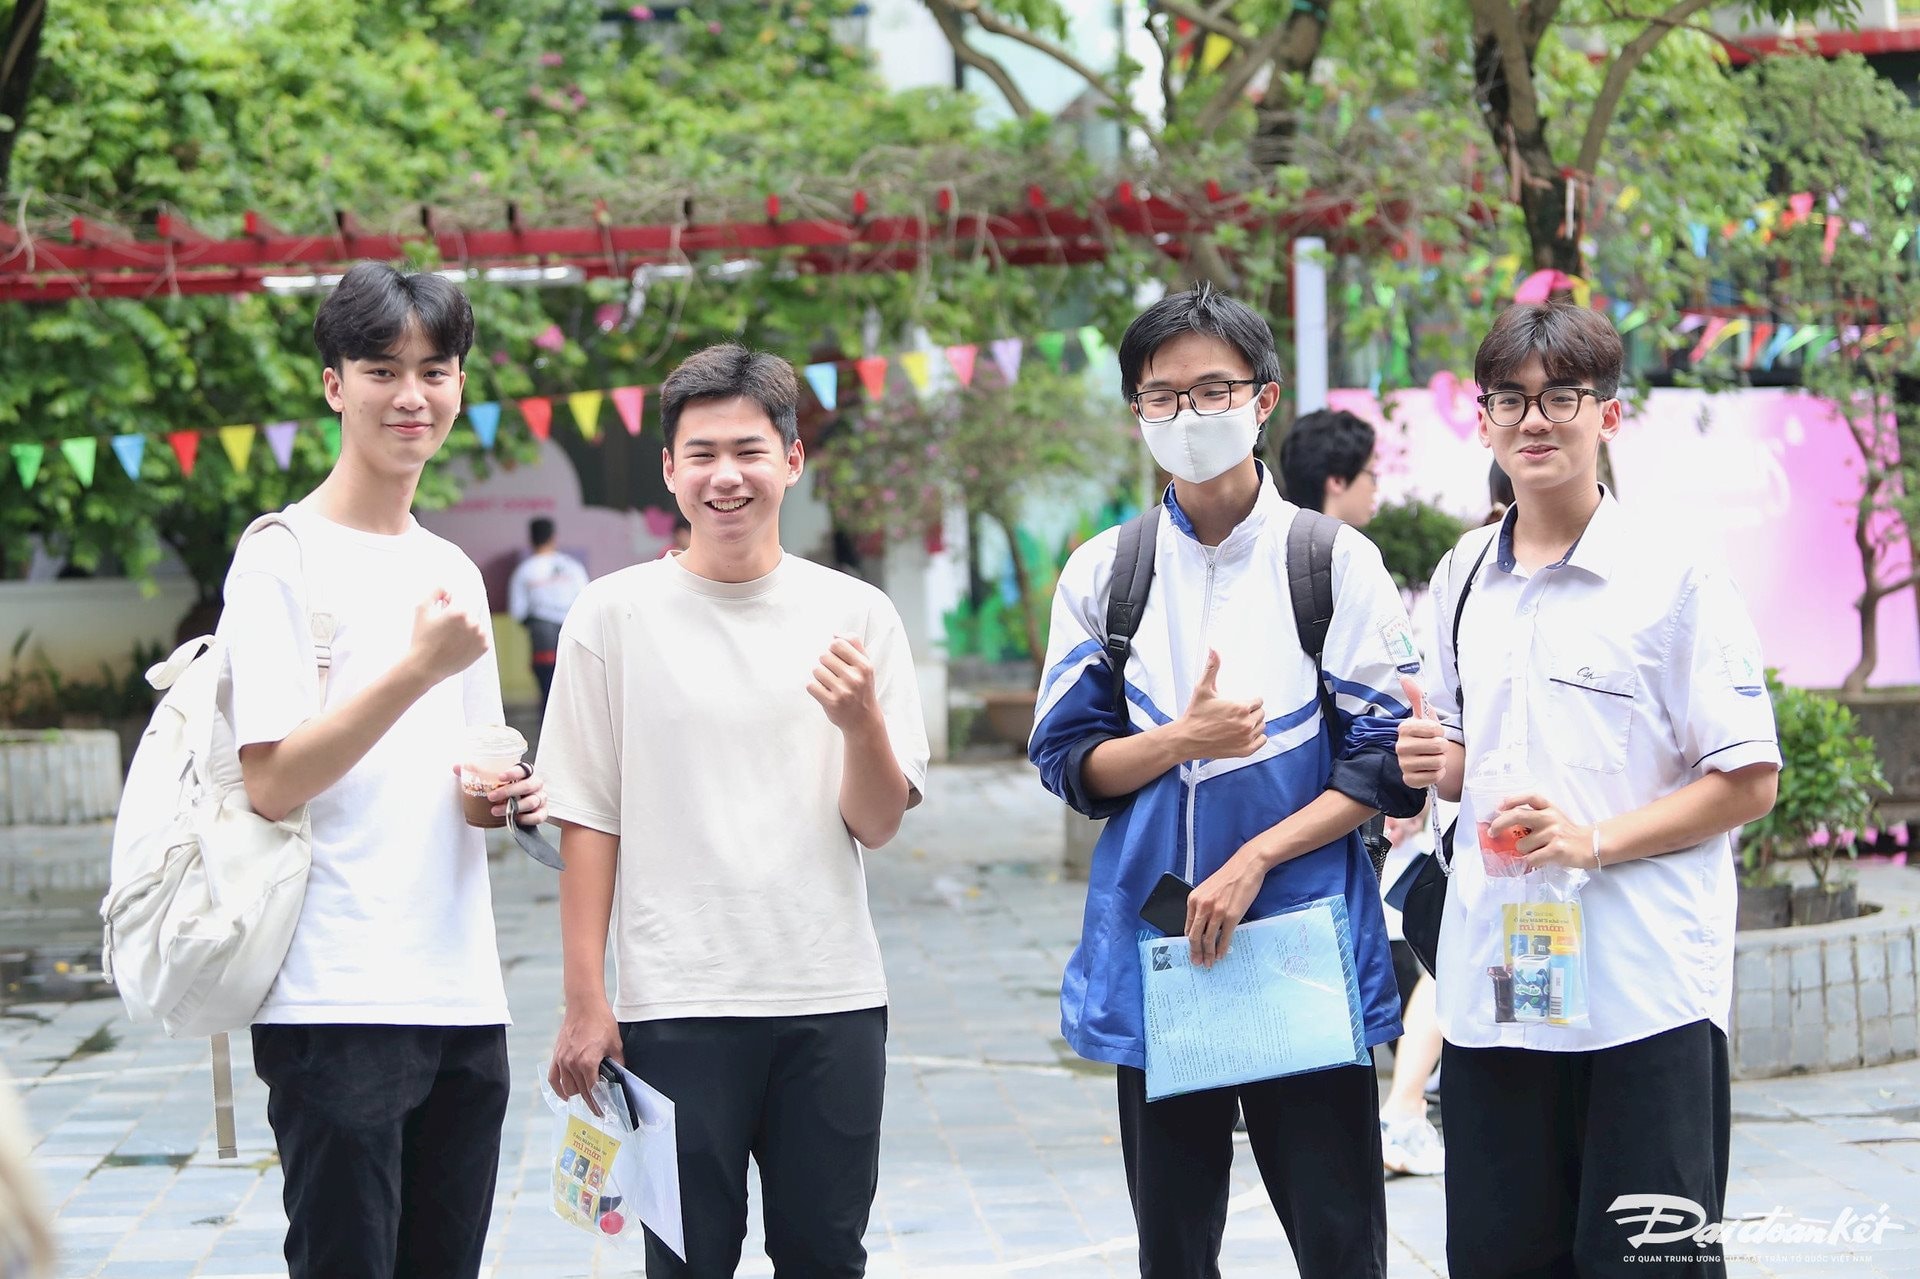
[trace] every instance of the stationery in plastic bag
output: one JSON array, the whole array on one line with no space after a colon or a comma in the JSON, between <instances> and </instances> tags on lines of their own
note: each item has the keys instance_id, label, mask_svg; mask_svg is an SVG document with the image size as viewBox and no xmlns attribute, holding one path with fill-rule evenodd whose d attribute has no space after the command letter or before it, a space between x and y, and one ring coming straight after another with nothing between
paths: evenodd
<instances>
[{"instance_id":1,"label":"stationery in plastic bag","mask_svg":"<svg viewBox=\"0 0 1920 1279\"><path fill-rule=\"evenodd\" d=\"M1493 986L1494 1021L1583 1028L1590 1025L1586 943L1579 891L1588 877L1585 871L1551 867L1527 876L1527 900L1501 906L1504 964L1488 969Z\"/></svg>"},{"instance_id":2,"label":"stationery in plastic bag","mask_svg":"<svg viewBox=\"0 0 1920 1279\"><path fill-rule=\"evenodd\" d=\"M637 1128L630 1102L617 1076L604 1062L590 1094L561 1100L543 1080L542 1095L556 1117L550 1205L559 1219L597 1236L623 1242L642 1233L640 1217L629 1206L619 1158L623 1146L634 1138Z\"/></svg>"}]
</instances>

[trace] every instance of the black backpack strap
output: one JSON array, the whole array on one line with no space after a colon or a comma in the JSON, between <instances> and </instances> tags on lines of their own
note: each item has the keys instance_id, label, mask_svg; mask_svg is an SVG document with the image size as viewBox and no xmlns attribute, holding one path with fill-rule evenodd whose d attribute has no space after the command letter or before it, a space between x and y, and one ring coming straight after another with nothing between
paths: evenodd
<instances>
[{"instance_id":1,"label":"black backpack strap","mask_svg":"<svg viewBox=\"0 0 1920 1279\"><path fill-rule=\"evenodd\" d=\"M1334 614L1333 551L1342 521L1302 507L1297 511L1288 530L1286 552L1289 587L1301 649L1314 661L1322 706L1331 732L1336 708L1324 674L1324 644Z\"/></svg>"},{"instance_id":2,"label":"black backpack strap","mask_svg":"<svg viewBox=\"0 0 1920 1279\"><path fill-rule=\"evenodd\" d=\"M1451 627L1451 651L1453 655L1454 692L1456 709L1464 710L1462 681L1459 672L1459 636L1466 603L1486 558L1499 535L1498 529L1482 546L1455 604Z\"/></svg>"},{"instance_id":3,"label":"black backpack strap","mask_svg":"<svg viewBox=\"0 0 1920 1279\"><path fill-rule=\"evenodd\" d=\"M1113 679L1113 710L1124 722L1126 718L1125 672L1132 639L1139 626L1154 574L1156 541L1162 507L1155 505L1122 525L1108 589L1105 646Z\"/></svg>"}]
</instances>

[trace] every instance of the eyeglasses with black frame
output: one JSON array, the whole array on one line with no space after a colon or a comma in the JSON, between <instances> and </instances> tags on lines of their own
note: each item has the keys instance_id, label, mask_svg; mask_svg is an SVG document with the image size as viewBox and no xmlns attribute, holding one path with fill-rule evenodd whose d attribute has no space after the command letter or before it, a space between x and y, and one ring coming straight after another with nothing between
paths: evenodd
<instances>
[{"instance_id":1,"label":"eyeglasses with black frame","mask_svg":"<svg viewBox=\"0 0 1920 1279\"><path fill-rule=\"evenodd\" d=\"M1196 413L1204 416L1224 413L1233 407L1233 388L1240 385L1259 386L1264 385L1260 379L1235 379L1199 383L1185 390L1155 390L1140 392L1130 397L1129 403L1140 420L1147 423L1157 423L1169 420L1178 415L1180 399L1185 397Z\"/></svg>"},{"instance_id":2,"label":"eyeglasses with black frame","mask_svg":"<svg viewBox=\"0 0 1920 1279\"><path fill-rule=\"evenodd\" d=\"M1537 405L1544 420L1551 424L1566 424L1578 416L1584 397L1591 396L1598 402L1604 402L1613 397L1603 395L1592 387L1550 387L1537 395L1529 395L1516 391L1498 391L1482 394L1476 398L1493 425L1505 428L1518 426L1525 418L1530 406Z\"/></svg>"}]
</instances>

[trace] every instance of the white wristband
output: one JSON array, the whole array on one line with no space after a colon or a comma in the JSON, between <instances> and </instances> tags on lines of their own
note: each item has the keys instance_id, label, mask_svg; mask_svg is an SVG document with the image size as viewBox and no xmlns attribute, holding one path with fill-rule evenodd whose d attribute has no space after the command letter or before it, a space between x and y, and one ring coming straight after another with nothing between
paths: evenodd
<instances>
[{"instance_id":1,"label":"white wristband","mask_svg":"<svg viewBox=\"0 0 1920 1279\"><path fill-rule=\"evenodd\" d=\"M1594 861L1594 869L1597 873L1604 868L1601 857L1601 834L1597 825L1592 828L1592 849Z\"/></svg>"}]
</instances>

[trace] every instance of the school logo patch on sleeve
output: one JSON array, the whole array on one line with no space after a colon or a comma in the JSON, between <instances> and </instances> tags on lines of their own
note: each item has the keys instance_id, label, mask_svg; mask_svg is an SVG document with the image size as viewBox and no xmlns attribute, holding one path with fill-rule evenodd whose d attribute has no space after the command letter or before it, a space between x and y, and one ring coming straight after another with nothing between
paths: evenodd
<instances>
[{"instance_id":1,"label":"school logo patch on sleeve","mask_svg":"<svg viewBox=\"0 0 1920 1279\"><path fill-rule=\"evenodd\" d=\"M1759 653L1750 648L1736 644L1722 645L1721 651L1729 685L1740 695L1750 697L1762 696L1765 692L1764 671Z\"/></svg>"},{"instance_id":2,"label":"school logo patch on sleeve","mask_svg":"<svg viewBox=\"0 0 1920 1279\"><path fill-rule=\"evenodd\" d=\"M1404 619L1398 619L1381 625L1379 632L1389 657L1401 673L1412 675L1420 672L1421 659L1409 625Z\"/></svg>"}]
</instances>

